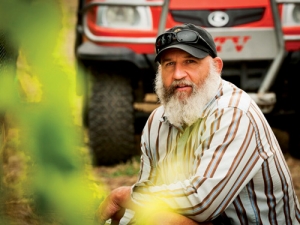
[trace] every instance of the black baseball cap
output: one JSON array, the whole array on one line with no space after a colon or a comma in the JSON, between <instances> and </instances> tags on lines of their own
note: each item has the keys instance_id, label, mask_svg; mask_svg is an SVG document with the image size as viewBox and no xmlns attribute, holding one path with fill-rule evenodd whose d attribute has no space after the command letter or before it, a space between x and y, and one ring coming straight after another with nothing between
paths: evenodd
<instances>
[{"instance_id":1,"label":"black baseball cap","mask_svg":"<svg viewBox=\"0 0 300 225\"><path fill-rule=\"evenodd\" d=\"M216 47L213 38L210 33L202 27L196 26L193 24L189 23L187 24L179 25L172 28L166 31L162 34L157 37L155 45L156 49L156 53L155 62L159 61L162 53L163 52L168 49L173 48L181 49L198 58L203 58L209 55L214 58L217 56Z\"/></svg>"}]
</instances>

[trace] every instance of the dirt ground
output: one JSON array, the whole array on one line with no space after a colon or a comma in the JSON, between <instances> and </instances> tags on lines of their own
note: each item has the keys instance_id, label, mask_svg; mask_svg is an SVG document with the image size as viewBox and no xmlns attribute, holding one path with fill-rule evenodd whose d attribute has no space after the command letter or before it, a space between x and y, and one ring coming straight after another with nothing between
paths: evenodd
<instances>
[{"instance_id":1,"label":"dirt ground","mask_svg":"<svg viewBox=\"0 0 300 225\"><path fill-rule=\"evenodd\" d=\"M300 160L295 159L291 157L287 154L286 156L286 160L291 172L292 177L294 184L295 189L299 202L300 200L300 173L299 175L300 169Z\"/></svg>"},{"instance_id":2,"label":"dirt ground","mask_svg":"<svg viewBox=\"0 0 300 225\"><path fill-rule=\"evenodd\" d=\"M132 175L127 175L123 174L122 176L113 176L110 174L116 174L117 171L124 170L126 167L126 165L120 165L113 167L98 167L94 168L96 179L100 180L107 184L108 188L112 189L122 185L130 185L134 183L137 179L138 174ZM67 27L67 37L65 49L67 51L70 62L74 62L74 44L75 36L74 38L75 30L77 3L77 1L73 0L69 0L64 2L67 7L64 7L64 11L68 17L66 25ZM288 139L286 132L275 130L274 131L277 137L285 155L286 160L291 172L291 174L298 199L300 199L300 160L294 159L286 152ZM140 165L134 164L135 170Z\"/></svg>"}]
</instances>

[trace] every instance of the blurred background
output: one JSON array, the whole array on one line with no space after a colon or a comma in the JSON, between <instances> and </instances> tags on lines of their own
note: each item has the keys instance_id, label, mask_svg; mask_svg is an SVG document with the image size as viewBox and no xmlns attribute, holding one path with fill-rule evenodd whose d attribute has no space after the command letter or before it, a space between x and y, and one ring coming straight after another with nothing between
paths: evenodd
<instances>
[{"instance_id":1,"label":"blurred background","mask_svg":"<svg viewBox=\"0 0 300 225\"><path fill-rule=\"evenodd\" d=\"M96 148L96 152L91 149L90 136L86 123L98 114L96 110L92 115L85 115L85 108L89 107L83 96L78 94L78 88L84 91L89 91L89 87L80 87L76 81L82 79L86 71L76 59L75 54L78 43L78 33L77 26L79 1L71 0L58 0L49 2L34 0L26 2L12 0L0 3L0 85L0 117L1 125L0 138L1 155L0 212L0 224L93 224L93 213L102 199L110 190L122 185L131 185L136 181L139 170L139 150L140 132L147 117L147 113L157 106L157 99L153 95L146 96L148 104L137 104L134 108L139 108L136 125L127 132L134 130L134 140L129 140L134 150L130 154L124 153L124 157L113 162L105 158L105 153L95 140L101 139L102 143L107 140L101 137L93 137L92 147ZM273 128L281 146L291 172L298 197L300 200L300 160L291 156L288 150L289 140L289 134L283 129ZM97 131L92 134L95 136L98 132L109 133L109 130ZM100 118L100 123L105 126L105 122ZM125 94L121 91L120 98ZM102 105L98 110L104 110ZM97 122L94 126L100 126Z\"/></svg>"}]
</instances>

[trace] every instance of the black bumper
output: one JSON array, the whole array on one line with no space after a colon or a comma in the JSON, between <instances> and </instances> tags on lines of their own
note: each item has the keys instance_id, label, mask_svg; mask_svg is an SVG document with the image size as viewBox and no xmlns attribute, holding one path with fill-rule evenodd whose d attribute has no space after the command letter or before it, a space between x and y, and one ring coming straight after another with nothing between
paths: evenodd
<instances>
[{"instance_id":1,"label":"black bumper","mask_svg":"<svg viewBox=\"0 0 300 225\"><path fill-rule=\"evenodd\" d=\"M81 60L86 61L100 61L98 62L104 61L102 62L109 61L127 61L132 63L136 65L138 68L143 69L155 68L156 67L156 63L154 61L155 55L153 54L137 54L130 49L125 47L116 47L100 46L95 44L91 42L85 42L78 46L76 50L76 57Z\"/></svg>"}]
</instances>

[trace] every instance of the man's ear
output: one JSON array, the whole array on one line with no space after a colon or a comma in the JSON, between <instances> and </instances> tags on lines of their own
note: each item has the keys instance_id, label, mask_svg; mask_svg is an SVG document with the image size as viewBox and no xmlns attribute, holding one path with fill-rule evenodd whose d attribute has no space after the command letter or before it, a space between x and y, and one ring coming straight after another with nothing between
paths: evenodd
<instances>
[{"instance_id":1,"label":"man's ear","mask_svg":"<svg viewBox=\"0 0 300 225\"><path fill-rule=\"evenodd\" d=\"M214 59L213 57L214 64L217 72L221 74L221 73L223 66L223 62L221 58L219 57L215 57Z\"/></svg>"}]
</instances>

